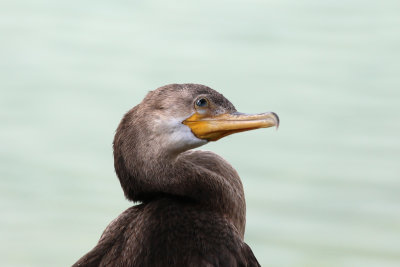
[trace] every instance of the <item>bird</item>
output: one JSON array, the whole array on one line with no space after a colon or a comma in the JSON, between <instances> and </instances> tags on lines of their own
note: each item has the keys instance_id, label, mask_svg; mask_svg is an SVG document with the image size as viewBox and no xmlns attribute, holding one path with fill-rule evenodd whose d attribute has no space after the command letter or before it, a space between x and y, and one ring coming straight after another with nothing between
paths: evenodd
<instances>
[{"instance_id":1,"label":"bird","mask_svg":"<svg viewBox=\"0 0 400 267\"><path fill-rule=\"evenodd\" d=\"M246 207L243 186L237 171L224 159L213 152L195 149L210 142L218 140L231 134L255 129L279 126L279 117L273 112L254 114L239 113L231 102L218 92L204 85L203 84L169 84L149 92L141 103L129 110L123 117L116 131L113 143L114 168L126 198L136 204L126 210L110 223L104 231L95 247L77 261L73 266L227 266L260 266L250 247L244 241L246 214Z\"/></svg>"}]
</instances>

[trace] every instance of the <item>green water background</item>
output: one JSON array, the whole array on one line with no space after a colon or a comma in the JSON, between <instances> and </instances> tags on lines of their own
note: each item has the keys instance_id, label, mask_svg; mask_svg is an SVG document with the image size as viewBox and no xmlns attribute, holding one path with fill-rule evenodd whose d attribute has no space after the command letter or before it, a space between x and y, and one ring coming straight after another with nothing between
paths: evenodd
<instances>
[{"instance_id":1,"label":"green water background","mask_svg":"<svg viewBox=\"0 0 400 267\"><path fill-rule=\"evenodd\" d=\"M49 1L4 0L0 4L0 266L68 266L94 246L107 224L131 204L125 199L113 169L112 142L114 132L123 114L142 99L148 91L165 84L189 82L205 84L221 92L242 112L276 111L282 119L279 131L268 129L234 135L203 147L223 156L237 169L243 180L247 201L247 226L245 239L263 266L349 266L400 266L400 0L366 1L273 0L197 1Z\"/></svg>"}]
</instances>

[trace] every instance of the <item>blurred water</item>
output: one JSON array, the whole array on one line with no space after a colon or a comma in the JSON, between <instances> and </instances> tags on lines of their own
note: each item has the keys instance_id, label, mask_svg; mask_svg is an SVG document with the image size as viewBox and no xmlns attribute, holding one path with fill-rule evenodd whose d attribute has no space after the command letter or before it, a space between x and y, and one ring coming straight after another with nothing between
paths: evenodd
<instances>
[{"instance_id":1,"label":"blurred water","mask_svg":"<svg viewBox=\"0 0 400 267\"><path fill-rule=\"evenodd\" d=\"M248 207L246 240L263 266L400 266L400 76L400 1L377 1L258 0L217 1L45 1L0 1L0 178L0 266L68 266L94 246L106 225L131 204L125 200L114 172L111 144L114 132L123 114L142 99L148 91L168 83L192 82L205 84L220 91L243 112L276 111L283 122L278 132L268 129L231 136L205 147L225 157L238 171L244 183Z\"/></svg>"}]
</instances>

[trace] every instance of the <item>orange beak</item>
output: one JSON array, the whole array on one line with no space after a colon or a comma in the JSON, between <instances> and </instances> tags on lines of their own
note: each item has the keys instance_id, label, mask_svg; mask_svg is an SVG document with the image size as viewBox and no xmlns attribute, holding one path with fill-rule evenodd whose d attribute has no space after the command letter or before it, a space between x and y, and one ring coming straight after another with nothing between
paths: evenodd
<instances>
[{"instance_id":1,"label":"orange beak","mask_svg":"<svg viewBox=\"0 0 400 267\"><path fill-rule=\"evenodd\" d=\"M274 112L267 112L269 113L253 114L246 114L240 113L224 114L213 116L202 115L198 113L194 114L182 123L191 128L191 130L196 137L200 139L204 139L208 141L216 141L223 137L227 136L231 134L251 130L276 126L278 129L279 123L279 118Z\"/></svg>"}]
</instances>

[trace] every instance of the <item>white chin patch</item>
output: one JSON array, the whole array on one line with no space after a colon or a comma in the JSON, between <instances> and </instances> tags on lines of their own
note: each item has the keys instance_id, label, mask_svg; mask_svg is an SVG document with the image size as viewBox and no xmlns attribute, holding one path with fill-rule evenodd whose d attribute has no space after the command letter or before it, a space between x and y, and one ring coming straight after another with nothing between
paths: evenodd
<instances>
[{"instance_id":1,"label":"white chin patch","mask_svg":"<svg viewBox=\"0 0 400 267\"><path fill-rule=\"evenodd\" d=\"M163 137L164 143L169 149L177 151L183 151L201 146L207 143L207 140L200 139L195 136L192 132L190 128L182 123L183 119L172 119L174 120L164 121L163 126Z\"/></svg>"}]
</instances>

